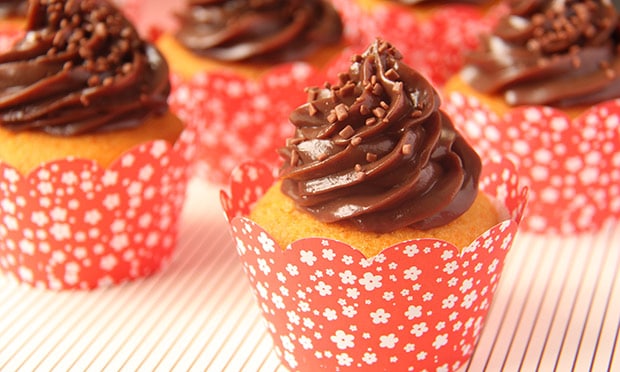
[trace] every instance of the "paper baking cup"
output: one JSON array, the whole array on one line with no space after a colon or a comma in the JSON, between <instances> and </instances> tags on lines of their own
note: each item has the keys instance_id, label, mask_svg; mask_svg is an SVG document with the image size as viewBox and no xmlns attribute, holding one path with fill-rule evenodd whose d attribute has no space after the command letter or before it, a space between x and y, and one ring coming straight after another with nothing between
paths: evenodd
<instances>
[{"instance_id":1,"label":"paper baking cup","mask_svg":"<svg viewBox=\"0 0 620 372\"><path fill-rule=\"evenodd\" d=\"M171 110L198 133L197 137L196 175L218 184L224 184L235 166L241 162L258 158L274 166L280 161L276 150L288 137L292 136L294 128L290 124L288 117L294 108L306 101L307 95L304 91L305 87L322 84L325 80L324 75L307 63L282 64L255 80L245 78L233 72L222 71L199 73L187 82L176 76L173 77L173 88L170 99Z\"/></svg>"},{"instance_id":2,"label":"paper baking cup","mask_svg":"<svg viewBox=\"0 0 620 372\"><path fill-rule=\"evenodd\" d=\"M8 164L0 162L0 269L11 278L35 287L57 290L70 289L90 289L107 286L142 277L154 272L170 260L175 247L179 215L182 208L188 176L186 168L189 159L193 155L191 133L184 131L173 148L164 140L145 143L130 150L105 169L93 160L67 158L43 164L25 176Z\"/></svg>"},{"instance_id":3,"label":"paper baking cup","mask_svg":"<svg viewBox=\"0 0 620 372\"><path fill-rule=\"evenodd\" d=\"M508 156L518 165L520 178L530 191L527 216L522 224L524 229L538 233L561 234L572 234L598 230L606 221L620 217L620 100L610 101L596 105L573 120L560 111L550 107L526 106L513 109L503 117L499 117L475 98L456 92L449 95L445 101L445 110L461 125L460 129L483 158L500 154Z\"/></svg>"},{"instance_id":4,"label":"paper baking cup","mask_svg":"<svg viewBox=\"0 0 620 372\"><path fill-rule=\"evenodd\" d=\"M262 164L244 164L233 173L230 197L222 191L222 201L240 257L282 362L292 370L338 370L351 369L376 370L453 371L464 365L472 353L480 333L503 267L505 257L515 236L525 203L527 191L518 187L518 178L510 161L504 160L486 165L481 184L485 191L505 205L511 217L486 232L461 251L449 243L432 239L411 240L394 245L373 258L366 258L357 250L343 243L326 238L312 237L294 242L283 251L266 231L245 217L256 200L274 181L272 172Z\"/></svg>"}]
</instances>

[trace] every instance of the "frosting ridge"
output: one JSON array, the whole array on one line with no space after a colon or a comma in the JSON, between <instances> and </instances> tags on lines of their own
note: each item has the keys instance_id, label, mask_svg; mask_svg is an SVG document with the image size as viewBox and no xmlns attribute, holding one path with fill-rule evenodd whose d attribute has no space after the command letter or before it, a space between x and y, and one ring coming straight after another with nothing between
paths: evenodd
<instances>
[{"instance_id":1,"label":"frosting ridge","mask_svg":"<svg viewBox=\"0 0 620 372\"><path fill-rule=\"evenodd\" d=\"M563 107L592 104L620 97L620 23L618 13L610 0L588 0L584 1L568 0L559 1L543 0L514 0L510 3L510 13L501 19L492 33L483 38L480 49L466 56L466 65L462 72L462 78L475 89L484 93L501 94L509 105L540 104Z\"/></svg>"},{"instance_id":2,"label":"frosting ridge","mask_svg":"<svg viewBox=\"0 0 620 372\"><path fill-rule=\"evenodd\" d=\"M198 54L225 61L234 61L253 60L277 62L299 59L321 46L338 43L341 38L343 25L337 11L326 0L227 0L189 0L185 12L178 15L180 27L176 37L184 46Z\"/></svg>"},{"instance_id":3,"label":"frosting ridge","mask_svg":"<svg viewBox=\"0 0 620 372\"><path fill-rule=\"evenodd\" d=\"M119 10L105 0L49 0L31 1L27 17L27 28L25 36L10 50L0 55L0 125L10 130L40 130L53 135L74 135L86 132L110 130L139 125L146 116L154 112L161 113L167 109L167 99L170 88L167 63L155 48L141 39L135 29Z\"/></svg>"},{"instance_id":4,"label":"frosting ridge","mask_svg":"<svg viewBox=\"0 0 620 372\"><path fill-rule=\"evenodd\" d=\"M298 207L307 211L323 222L349 221L362 230L385 232L408 226L420 229L427 229L443 225L456 218L467 210L477 195L478 180L481 166L479 157L455 129L447 115L439 109L440 101L438 94L422 76L403 63L401 54L388 43L377 39L362 56L356 56L348 72L340 74L338 85L309 89L309 101L292 112L290 119L296 129L295 134L280 151L284 163L281 169L282 191L296 202Z\"/></svg>"}]
</instances>

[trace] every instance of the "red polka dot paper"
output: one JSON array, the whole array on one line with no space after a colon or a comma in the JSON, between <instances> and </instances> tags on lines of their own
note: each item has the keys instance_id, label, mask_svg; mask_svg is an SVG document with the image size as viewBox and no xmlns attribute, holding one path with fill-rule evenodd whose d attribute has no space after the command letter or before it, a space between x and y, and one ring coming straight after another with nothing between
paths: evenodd
<instances>
[{"instance_id":1,"label":"red polka dot paper","mask_svg":"<svg viewBox=\"0 0 620 372\"><path fill-rule=\"evenodd\" d=\"M252 159L261 159L270 164L279 164L276 148L293 134L294 128L287 119L291 111L306 100L305 86L317 85L324 80L313 67L304 63L296 63L281 66L272 70L258 80L249 80L231 72L205 73L195 76L191 81L185 82L173 77L173 92L170 98L171 109L183 120L200 134L197 138L197 158L196 173L200 176L214 182L223 184L227 182L231 171L239 162Z\"/></svg>"},{"instance_id":2,"label":"red polka dot paper","mask_svg":"<svg viewBox=\"0 0 620 372\"><path fill-rule=\"evenodd\" d=\"M560 111L549 107L526 106L513 109L504 117L498 117L476 99L453 92L445 102L445 109L479 153L483 159L500 154L508 156L518 165L520 177L530 190L527 216L522 226L527 230L540 233L559 234L572 234L598 230L606 221L620 217L620 100L606 102L595 106L573 120Z\"/></svg>"},{"instance_id":3,"label":"red polka dot paper","mask_svg":"<svg viewBox=\"0 0 620 372\"><path fill-rule=\"evenodd\" d=\"M172 109L188 124L194 126L199 134L197 138L198 152L194 169L198 176L218 184L225 184L232 169L241 162L258 159L276 167L280 161L277 150L294 130L288 119L292 110L306 101L304 89L309 86L320 86L326 81L335 82L339 72L348 70L352 54L361 52L377 37L381 37L394 44L403 54L407 63L424 74L437 84L441 84L461 67L463 53L477 45L479 33L490 28L494 17L487 17L473 7L446 7L431 18L422 22L410 12L398 7L382 6L372 13L364 12L353 0L340 0L332 2L343 18L346 49L327 64L322 70L305 63L286 64L276 66L259 79L248 79L233 72L224 71L200 73L187 81L176 77L170 101Z\"/></svg>"},{"instance_id":4,"label":"red polka dot paper","mask_svg":"<svg viewBox=\"0 0 620 372\"><path fill-rule=\"evenodd\" d=\"M506 206L512 216L486 232L461 252L449 243L432 239L414 240L400 243L386 249L375 257L366 258L357 250L338 241L317 237L300 240L282 250L262 228L243 216L256 198L273 182L273 176L263 165L247 164L235 170L231 186L231 197L222 192L222 200L244 269L250 281L278 353L283 363L293 370L316 370L321 367L330 370L435 370L454 371L465 364L472 352L481 330L502 270L504 259L516 234L527 192L518 188L518 179L509 161L488 164L482 183L486 191Z\"/></svg>"},{"instance_id":5,"label":"red polka dot paper","mask_svg":"<svg viewBox=\"0 0 620 372\"><path fill-rule=\"evenodd\" d=\"M169 261L175 248L178 218L182 207L188 175L186 167L193 153L187 133L183 133L181 139L173 148L165 140L146 143L127 152L108 168L104 169L96 161L68 158L43 164L27 175L23 175L6 163L0 163L0 270L15 280L35 287L55 290L72 289L89 289L108 286L149 275Z\"/></svg>"}]
</instances>

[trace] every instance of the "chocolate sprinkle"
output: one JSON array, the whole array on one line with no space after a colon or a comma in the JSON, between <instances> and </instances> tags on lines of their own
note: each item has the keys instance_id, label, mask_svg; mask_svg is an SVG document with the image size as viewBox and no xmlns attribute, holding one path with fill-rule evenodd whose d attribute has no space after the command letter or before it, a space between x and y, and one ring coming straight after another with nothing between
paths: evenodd
<instances>
[{"instance_id":1,"label":"chocolate sprinkle","mask_svg":"<svg viewBox=\"0 0 620 372\"><path fill-rule=\"evenodd\" d=\"M339 134L342 138L347 139L351 138L355 133L355 131L351 125L347 125L346 127L339 132Z\"/></svg>"}]
</instances>

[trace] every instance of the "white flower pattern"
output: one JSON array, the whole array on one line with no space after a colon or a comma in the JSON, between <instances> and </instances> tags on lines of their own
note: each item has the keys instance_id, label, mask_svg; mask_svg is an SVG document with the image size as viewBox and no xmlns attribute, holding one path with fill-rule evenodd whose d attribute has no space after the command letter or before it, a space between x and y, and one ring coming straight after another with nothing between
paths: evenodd
<instances>
[{"instance_id":1,"label":"white flower pattern","mask_svg":"<svg viewBox=\"0 0 620 372\"><path fill-rule=\"evenodd\" d=\"M349 334L347 334L343 331L342 330L338 330L335 334L330 337L331 341L335 343L337 348L341 350L354 347L354 336Z\"/></svg>"},{"instance_id":2,"label":"white flower pattern","mask_svg":"<svg viewBox=\"0 0 620 372\"><path fill-rule=\"evenodd\" d=\"M522 224L525 229L546 234L571 234L599 229L609 219L618 217L618 210L611 210L606 206L619 201L618 193L608 186L620 183L620 174L606 165L613 161L620 142L620 100L614 100L594 105L587 114L568 121L563 113L550 107L538 107L528 106L510 112L512 125L507 126L477 100L458 93L453 93L446 97L445 109L454 120L468 124L461 128L482 158L489 158L500 153L515 160L521 182L528 185L530 202L527 215ZM499 174L506 181L505 185L498 185L494 190L498 200L503 201L511 198L512 181L508 177ZM573 197L576 195L597 195L597 198ZM558 205L562 205L562 213L556 213ZM488 240L481 244L492 244Z\"/></svg>"},{"instance_id":3,"label":"white flower pattern","mask_svg":"<svg viewBox=\"0 0 620 372\"><path fill-rule=\"evenodd\" d=\"M0 244L0 269L28 274L14 276L20 280L34 286L55 289L85 289L111 285L147 275L158 269L161 264L170 259L176 240L176 225L184 199L187 173L185 169L188 159L184 158L183 152L193 146L186 141L186 136L182 134L182 138L173 148L163 141L147 142L130 150L106 170L93 161L68 158L44 164L39 170L23 176L6 164L0 164L0 207L4 217L0 221L0 230L5 229L9 231ZM31 269L10 267L12 262L20 262L13 252L9 254L13 259L3 259L6 247L17 244L25 238L31 243L22 246L22 254L29 254L36 262ZM159 198L149 200L142 192L147 189L153 190ZM71 252L72 256L64 260L59 252ZM159 224L143 223L148 220L157 220ZM16 185L24 178L23 188ZM19 215L23 216L19 220L13 217ZM153 243L152 236L157 238Z\"/></svg>"}]
</instances>

